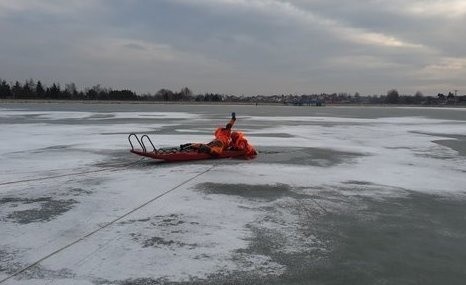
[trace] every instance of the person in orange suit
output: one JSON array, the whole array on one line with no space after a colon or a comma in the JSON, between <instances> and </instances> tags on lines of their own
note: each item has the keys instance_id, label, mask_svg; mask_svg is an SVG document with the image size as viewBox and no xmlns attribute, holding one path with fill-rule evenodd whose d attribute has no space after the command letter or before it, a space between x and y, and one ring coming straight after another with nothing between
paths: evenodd
<instances>
[{"instance_id":1,"label":"person in orange suit","mask_svg":"<svg viewBox=\"0 0 466 285\"><path fill-rule=\"evenodd\" d=\"M230 120L225 127L221 128L217 128L214 133L215 139L208 143L207 144L191 143L180 145L180 150L193 149L197 149L199 152L208 153L215 156L222 154L224 150L225 150L229 147L231 139L231 129L236 121L236 117L234 111Z\"/></svg>"},{"instance_id":2,"label":"person in orange suit","mask_svg":"<svg viewBox=\"0 0 466 285\"><path fill-rule=\"evenodd\" d=\"M231 133L231 139L229 147L229 149L234 150L236 150L245 151L245 155L249 158L253 157L257 155L257 153L253 146L249 144L246 138L242 132L235 131Z\"/></svg>"}]
</instances>

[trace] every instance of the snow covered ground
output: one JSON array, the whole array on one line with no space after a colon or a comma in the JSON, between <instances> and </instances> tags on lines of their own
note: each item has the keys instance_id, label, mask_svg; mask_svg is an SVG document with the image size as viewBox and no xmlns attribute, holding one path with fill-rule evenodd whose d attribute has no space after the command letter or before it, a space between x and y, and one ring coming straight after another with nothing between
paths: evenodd
<instances>
[{"instance_id":1,"label":"snow covered ground","mask_svg":"<svg viewBox=\"0 0 466 285\"><path fill-rule=\"evenodd\" d=\"M339 116L338 108L307 108L308 115L292 107L280 107L280 116L274 116L274 106L267 111L232 105L238 115L236 128L244 131L260 153L255 160L218 160L167 164L140 158L128 152L127 135L132 132L149 134L157 146L174 146L187 142L208 142L211 138L213 129L227 122L229 114L214 106L197 107L192 113L184 109L164 111L162 106L155 106L153 111L97 111L93 110L71 111L49 110L26 105L22 108L5 104L0 107L0 284L166 284L170 283L215 284L247 283L254 284L295 284L400 283L414 283L428 280L454 284L466 278L464 271L458 264L465 260L466 224L466 109L444 109L442 119L435 116L412 116L410 108L396 109L396 116L390 116L390 108L380 108L384 116L359 116L357 107L353 117Z\"/></svg>"}]
</instances>

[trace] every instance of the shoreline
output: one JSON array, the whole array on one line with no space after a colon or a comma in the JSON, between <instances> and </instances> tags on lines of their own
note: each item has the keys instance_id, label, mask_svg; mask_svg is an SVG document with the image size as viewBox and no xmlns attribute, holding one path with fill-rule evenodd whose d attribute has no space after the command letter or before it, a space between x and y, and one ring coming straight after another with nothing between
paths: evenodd
<instances>
[{"instance_id":1,"label":"shoreline","mask_svg":"<svg viewBox=\"0 0 466 285\"><path fill-rule=\"evenodd\" d=\"M60 100L38 99L0 99L0 104L4 103L7 104L14 103L23 104L29 103L52 104L57 103L64 104L68 103L75 104L144 104L167 105L256 105L256 103L238 102L205 102L183 101L148 101L120 100L122 101L116 100ZM278 103L262 103L259 105L283 105Z\"/></svg>"},{"instance_id":2,"label":"shoreline","mask_svg":"<svg viewBox=\"0 0 466 285\"><path fill-rule=\"evenodd\" d=\"M268 102L260 102L256 103L248 102L206 102L184 101L153 101L113 100L61 100L39 99L0 99L0 104L78 104L90 104L88 105L97 104L133 104L137 105L141 104L166 105L233 105L256 106L278 106L301 107L316 107L320 108L325 107L385 107L389 108L406 107L431 108L466 108L466 105L449 105L445 104L439 105L423 105L401 104L325 104L321 106L309 105L298 105L278 103Z\"/></svg>"}]
</instances>

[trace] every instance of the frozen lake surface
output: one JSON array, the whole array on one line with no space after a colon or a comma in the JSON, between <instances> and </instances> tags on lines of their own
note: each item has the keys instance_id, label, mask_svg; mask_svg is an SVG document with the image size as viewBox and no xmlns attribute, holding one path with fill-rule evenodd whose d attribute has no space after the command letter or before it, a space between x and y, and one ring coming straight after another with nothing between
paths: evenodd
<instances>
[{"instance_id":1,"label":"frozen lake surface","mask_svg":"<svg viewBox=\"0 0 466 285\"><path fill-rule=\"evenodd\" d=\"M441 108L325 107L106 104L0 104L0 284L464 284L466 275L466 109ZM161 163L129 154L128 133L149 134L157 147L175 146L187 142L208 142L214 129L225 124L233 110L237 113L236 129L244 131L260 153L254 160L225 159L183 163Z\"/></svg>"}]
</instances>

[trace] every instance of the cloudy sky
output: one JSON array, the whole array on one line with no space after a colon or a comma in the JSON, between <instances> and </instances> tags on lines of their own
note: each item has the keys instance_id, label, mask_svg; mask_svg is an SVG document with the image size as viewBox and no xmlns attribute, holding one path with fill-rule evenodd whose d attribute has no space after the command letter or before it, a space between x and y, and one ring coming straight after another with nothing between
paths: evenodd
<instances>
[{"instance_id":1,"label":"cloudy sky","mask_svg":"<svg viewBox=\"0 0 466 285\"><path fill-rule=\"evenodd\" d=\"M10 81L32 78L46 83L57 82L62 84L74 82L81 88L98 84L116 89L123 88L153 93L162 88L178 90L186 85L196 93L216 92L240 95L336 92L359 92L363 95L384 94L393 87L403 94L411 94L419 90L428 95L456 90L462 94L466 93L466 0L199 0L0 0L0 78Z\"/></svg>"}]
</instances>

